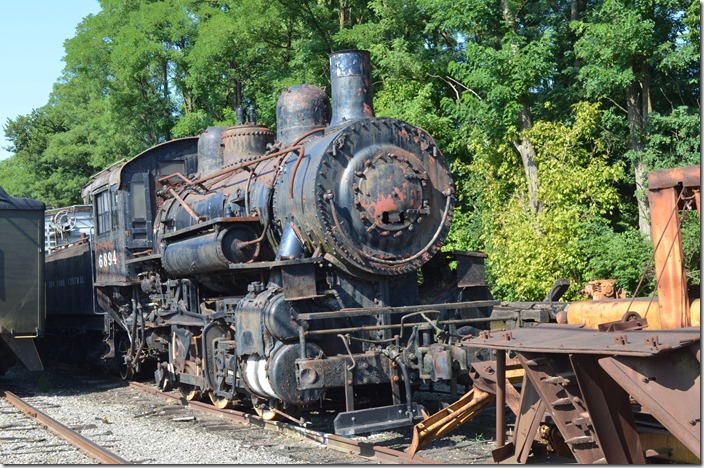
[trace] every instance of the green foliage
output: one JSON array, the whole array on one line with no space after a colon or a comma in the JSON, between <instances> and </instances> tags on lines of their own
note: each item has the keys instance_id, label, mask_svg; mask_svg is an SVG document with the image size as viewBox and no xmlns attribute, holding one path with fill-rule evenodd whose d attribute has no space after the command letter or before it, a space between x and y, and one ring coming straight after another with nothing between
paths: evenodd
<instances>
[{"instance_id":1,"label":"green foliage","mask_svg":"<svg viewBox=\"0 0 704 468\"><path fill-rule=\"evenodd\" d=\"M329 89L328 53L351 48L371 50L376 115L403 119L430 132L447 158L456 182L457 207L446 249L484 250L488 255L487 274L494 296L504 299L541 299L558 276L572 279L571 299L589 279L614 278L631 293L640 278L651 245L636 234L639 215L634 181L636 163L648 163L650 170L698 163L699 157L700 4L691 0L560 2L508 0L341 0L337 2L302 0L297 2L249 0L100 0L101 12L85 17L65 46L65 67L47 104L3 125L14 157L0 163L0 183L11 195L38 198L51 207L79 202L80 188L94 172L171 138L194 135L211 125L234 125L236 106L255 107L259 121L275 129L275 106L281 90L305 82ZM690 281L699 282L698 224L688 219L682 229ZM527 154L537 169L533 186L523 166ZM529 186L536 189L540 210L529 206ZM645 290L652 289L652 272L646 272Z\"/></svg>"},{"instance_id":2,"label":"green foliage","mask_svg":"<svg viewBox=\"0 0 704 468\"><path fill-rule=\"evenodd\" d=\"M636 292L639 282L638 296L647 296L651 294L655 286L655 273L652 265L646 270L653 251L653 245L650 238L642 238L637 229L629 228L622 232L615 232L604 219L596 219L583 226L585 237L580 240L580 247L588 259L583 274L585 282L600 279L615 279L617 287L624 288L629 298Z\"/></svg>"},{"instance_id":3,"label":"green foliage","mask_svg":"<svg viewBox=\"0 0 704 468\"><path fill-rule=\"evenodd\" d=\"M695 211L691 210L686 213L684 221L682 223L682 240L684 256L684 265L686 273L687 284L690 286L697 286L701 285L701 222Z\"/></svg>"},{"instance_id":4,"label":"green foliage","mask_svg":"<svg viewBox=\"0 0 704 468\"><path fill-rule=\"evenodd\" d=\"M494 282L492 291L495 296L515 300L531 300L543 298L557 278L568 278L574 283L566 298L573 298L585 280L583 275L588 259L580 244L589 234L585 227L584 222L610 216L618 201L618 194L614 186L623 176L623 165L611 164L597 138L602 113L595 104L579 103L573 107L574 121L571 125L552 122L539 122L525 135L534 142L537 153L536 161L541 171L541 184L539 194L544 203L542 212L536 218L528 210L525 187L520 183L523 173L509 145L503 145L505 154L477 153L469 169L485 183L477 194L485 205L481 222L474 221L474 227L481 226L485 250L490 254L486 264ZM462 213L459 218L465 226L471 226L473 216ZM454 234L452 241L462 241L461 237ZM508 187L516 187L508 193L504 188Z\"/></svg>"},{"instance_id":5,"label":"green foliage","mask_svg":"<svg viewBox=\"0 0 704 468\"><path fill-rule=\"evenodd\" d=\"M645 158L649 163L652 170L688 165L694 165L699 163L700 135L700 118L699 113L696 109L686 106L679 106L664 115L657 112L650 114L649 127L649 138L645 148Z\"/></svg>"}]
</instances>

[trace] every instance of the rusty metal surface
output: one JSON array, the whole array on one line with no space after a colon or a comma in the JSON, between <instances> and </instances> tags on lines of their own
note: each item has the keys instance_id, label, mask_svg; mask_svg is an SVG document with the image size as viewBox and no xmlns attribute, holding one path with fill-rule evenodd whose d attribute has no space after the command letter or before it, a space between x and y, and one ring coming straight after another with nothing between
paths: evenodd
<instances>
[{"instance_id":1,"label":"rusty metal surface","mask_svg":"<svg viewBox=\"0 0 704 468\"><path fill-rule=\"evenodd\" d=\"M525 373L520 363L517 359L511 359L506 361L505 373L507 385L505 385L505 403L515 415L519 414L520 401L521 397L517 390L512 386L523 381ZM470 373L474 386L486 392L496 394L497 372L496 361L481 361L472 363Z\"/></svg>"},{"instance_id":2,"label":"rusty metal surface","mask_svg":"<svg viewBox=\"0 0 704 468\"><path fill-rule=\"evenodd\" d=\"M701 382L700 365L691 349L680 349L671 353L646 359L624 356L606 357L599 360L600 366L620 385L693 453L700 458L701 416L700 386Z\"/></svg>"},{"instance_id":3,"label":"rusty metal surface","mask_svg":"<svg viewBox=\"0 0 704 468\"><path fill-rule=\"evenodd\" d=\"M635 422L628 395L613 379L598 366L594 356L582 355L571 355L570 359L571 365L594 430L598 438L608 464L644 464L645 460L636 429Z\"/></svg>"},{"instance_id":4,"label":"rusty metal surface","mask_svg":"<svg viewBox=\"0 0 704 468\"><path fill-rule=\"evenodd\" d=\"M445 408L430 416L414 426L412 442L407 451L412 457L421 449L437 439L442 437L469 420L480 412L491 403L494 398L491 394L483 391L473 386L472 389L455 402Z\"/></svg>"},{"instance_id":5,"label":"rusty metal surface","mask_svg":"<svg viewBox=\"0 0 704 468\"><path fill-rule=\"evenodd\" d=\"M535 434L535 428L544 408L548 411L575 458L581 463L646 463L630 402L629 395L673 434L693 455L700 456L700 367L696 352L699 348L700 330L695 328L675 330L598 332L572 326L551 325L506 331L482 332L479 337L462 341L467 346L515 351L521 361L530 385L524 384L514 440L494 452L496 461L509 463L524 462ZM543 409L537 409L538 402L531 392L536 390Z\"/></svg>"},{"instance_id":6,"label":"rusty metal surface","mask_svg":"<svg viewBox=\"0 0 704 468\"><path fill-rule=\"evenodd\" d=\"M699 197L700 179L700 165L652 172L649 175L648 197L651 213L652 238L654 247L654 256L658 295L661 312L662 329L673 329L692 325L689 313L689 306L682 240L680 210L690 210L693 203L700 215Z\"/></svg>"},{"instance_id":7,"label":"rusty metal surface","mask_svg":"<svg viewBox=\"0 0 704 468\"><path fill-rule=\"evenodd\" d=\"M297 263L298 264L287 266L282 268L282 275L284 295L287 300L301 300L316 297L317 295L315 272L315 268L313 264Z\"/></svg>"},{"instance_id":8,"label":"rusty metal surface","mask_svg":"<svg viewBox=\"0 0 704 468\"><path fill-rule=\"evenodd\" d=\"M507 331L503 330L482 333L477 337L466 336L462 341L462 346L481 348L513 350L519 352L545 352L565 354L571 353L584 354L607 354L621 356L650 356L686 346L701 340L700 328L684 328L679 330L657 331L642 330L607 333L567 325L545 324L531 327Z\"/></svg>"},{"instance_id":9,"label":"rusty metal surface","mask_svg":"<svg viewBox=\"0 0 704 468\"><path fill-rule=\"evenodd\" d=\"M506 431L505 426L506 387L506 350L497 350L496 353L497 358L496 363L496 377L497 381L496 390L496 436L495 438L497 446L503 446L505 442Z\"/></svg>"},{"instance_id":10,"label":"rusty metal surface","mask_svg":"<svg viewBox=\"0 0 704 468\"><path fill-rule=\"evenodd\" d=\"M237 164L253 160L265 154L267 150L267 145L273 144L274 140L274 134L267 126L249 122L245 124L230 127L222 133L223 157L225 165Z\"/></svg>"},{"instance_id":11,"label":"rusty metal surface","mask_svg":"<svg viewBox=\"0 0 704 468\"><path fill-rule=\"evenodd\" d=\"M701 460L693 454L676 438L670 432L663 430L648 428L644 428L639 431L640 442L645 452L646 457L677 463L701 465Z\"/></svg>"},{"instance_id":12,"label":"rusty metal surface","mask_svg":"<svg viewBox=\"0 0 704 468\"><path fill-rule=\"evenodd\" d=\"M604 279L600 280L589 281L588 285L579 292L594 300L614 299L619 298L625 298L625 292L623 288L617 289L615 288L616 280L612 279Z\"/></svg>"},{"instance_id":13,"label":"rusty metal surface","mask_svg":"<svg viewBox=\"0 0 704 468\"><path fill-rule=\"evenodd\" d=\"M606 460L604 450L592 422L581 391L578 385L569 360L567 356L560 354L542 355L535 353L519 353L519 357L526 371L526 375L546 406L550 414L576 459L578 463L602 463Z\"/></svg>"},{"instance_id":14,"label":"rusty metal surface","mask_svg":"<svg viewBox=\"0 0 704 468\"><path fill-rule=\"evenodd\" d=\"M681 183L685 187L699 187L700 183L700 165L676 168L657 171L653 171L648 174L648 190L673 187Z\"/></svg>"},{"instance_id":15,"label":"rusty metal surface","mask_svg":"<svg viewBox=\"0 0 704 468\"><path fill-rule=\"evenodd\" d=\"M331 90L333 106L330 126L334 127L346 122L370 117L374 117L372 91L370 55L369 51L359 50L349 50L334 53L330 55L330 62Z\"/></svg>"},{"instance_id":16,"label":"rusty metal surface","mask_svg":"<svg viewBox=\"0 0 704 468\"><path fill-rule=\"evenodd\" d=\"M278 98L276 109L277 132L276 139L283 145L289 145L303 135L315 129L322 128L328 125L331 115L331 108L330 101L325 92L319 87L308 84L302 84L287 88Z\"/></svg>"},{"instance_id":17,"label":"rusty metal surface","mask_svg":"<svg viewBox=\"0 0 704 468\"><path fill-rule=\"evenodd\" d=\"M679 193L677 189L673 187L657 190L649 189L648 196L651 212L652 237L655 250L654 254L661 325L661 329L675 329L691 325L687 312L689 308L684 261L684 256L680 226L680 217L678 211Z\"/></svg>"},{"instance_id":18,"label":"rusty metal surface","mask_svg":"<svg viewBox=\"0 0 704 468\"><path fill-rule=\"evenodd\" d=\"M531 381L527 376L524 376L521 395L520 406L515 425L513 441L502 447L497 447L492 453L495 462L525 464L531 451L532 442L535 438L540 423L547 409L547 403L541 399Z\"/></svg>"},{"instance_id":19,"label":"rusty metal surface","mask_svg":"<svg viewBox=\"0 0 704 468\"><path fill-rule=\"evenodd\" d=\"M99 463L104 464L130 464L127 461L80 435L29 404L9 391L0 392L4 399L19 409L25 414L35 420L46 428L51 432L74 446Z\"/></svg>"}]
</instances>

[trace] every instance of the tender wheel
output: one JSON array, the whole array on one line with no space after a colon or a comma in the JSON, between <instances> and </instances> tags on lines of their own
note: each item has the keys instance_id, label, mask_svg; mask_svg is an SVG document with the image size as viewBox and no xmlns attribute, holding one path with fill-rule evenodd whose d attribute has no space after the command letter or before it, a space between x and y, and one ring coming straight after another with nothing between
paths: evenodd
<instances>
[{"instance_id":1,"label":"tender wheel","mask_svg":"<svg viewBox=\"0 0 704 468\"><path fill-rule=\"evenodd\" d=\"M199 387L187 384L179 383L179 391L181 394L187 401L198 400L200 399L202 395ZM191 361L186 361L184 368L184 373L195 376L199 375L198 374L198 369L195 363Z\"/></svg>"},{"instance_id":2,"label":"tender wheel","mask_svg":"<svg viewBox=\"0 0 704 468\"><path fill-rule=\"evenodd\" d=\"M211 390L208 394L208 395L213 405L217 407L219 409L224 409L230 406L230 400L224 397L216 396Z\"/></svg>"}]
</instances>

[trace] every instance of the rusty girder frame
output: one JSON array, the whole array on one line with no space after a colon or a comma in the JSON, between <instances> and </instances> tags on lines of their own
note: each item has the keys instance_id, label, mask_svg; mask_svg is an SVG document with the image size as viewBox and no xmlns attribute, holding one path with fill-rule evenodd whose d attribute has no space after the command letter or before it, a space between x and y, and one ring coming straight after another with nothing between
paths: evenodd
<instances>
[{"instance_id":1,"label":"rusty girder frame","mask_svg":"<svg viewBox=\"0 0 704 468\"><path fill-rule=\"evenodd\" d=\"M542 325L525 329L481 333L480 337L462 341L465 346L495 349L497 353L496 405L498 414L505 408L506 380L498 375L498 370L505 367L505 353L510 350L516 353L526 373L523 383L514 440L504 446L505 424L497 418L497 448L494 453L495 461L525 464L539 424L545 413L550 415L579 463L645 463L645 454L637 432L629 395L657 420L696 457L700 458L701 405L700 400L700 332L698 328L661 331L627 330L604 332L560 325Z\"/></svg>"},{"instance_id":2,"label":"rusty girder frame","mask_svg":"<svg viewBox=\"0 0 704 468\"><path fill-rule=\"evenodd\" d=\"M675 329L690 326L689 308L682 241L678 211L688 209L693 199L700 219L700 165L650 172L649 177L648 197L651 210L651 221L658 294L662 329Z\"/></svg>"}]
</instances>

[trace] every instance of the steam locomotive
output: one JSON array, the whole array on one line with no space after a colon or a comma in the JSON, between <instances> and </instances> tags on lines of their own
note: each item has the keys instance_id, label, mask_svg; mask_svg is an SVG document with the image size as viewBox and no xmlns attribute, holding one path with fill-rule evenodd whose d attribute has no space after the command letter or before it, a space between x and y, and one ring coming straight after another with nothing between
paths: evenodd
<instances>
[{"instance_id":1,"label":"steam locomotive","mask_svg":"<svg viewBox=\"0 0 704 468\"><path fill-rule=\"evenodd\" d=\"M140 371L151 370L161 389L178 388L188 400L206 395L219 407L248 401L265 419L281 416L297 419L298 410L331 401L343 402L345 409L335 420L336 433L351 434L413 423L422 413L413 393L421 382L462 382L475 355L457 344L463 335L488 327L492 302L483 283L483 254L458 252L454 259L440 251L451 226L455 199L452 179L445 159L430 134L397 119L375 117L372 100L369 53L365 51L344 51L330 55L332 107L324 90L312 85L292 86L279 97L276 110L277 135L238 109L238 126L209 128L197 137L172 140L118 163L91 178L81 193L86 204L93 205L94 232L69 245L54 249L47 257L48 325L71 322L101 335L108 351L99 357L115 366L127 380ZM458 279L453 280L447 262L457 260ZM380 405L378 395L388 395L388 404Z\"/></svg>"}]
</instances>

